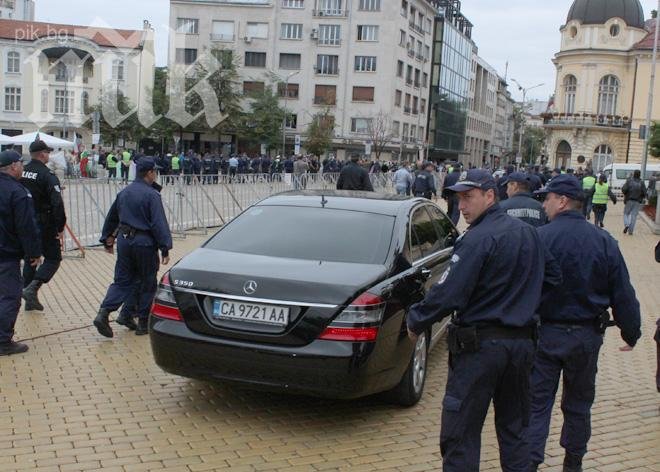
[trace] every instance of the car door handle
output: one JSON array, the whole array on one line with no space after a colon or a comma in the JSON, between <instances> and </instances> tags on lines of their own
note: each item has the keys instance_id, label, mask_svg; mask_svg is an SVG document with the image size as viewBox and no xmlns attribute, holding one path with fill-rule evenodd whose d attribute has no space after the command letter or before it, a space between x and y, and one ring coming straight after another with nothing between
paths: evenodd
<instances>
[{"instance_id":1,"label":"car door handle","mask_svg":"<svg viewBox=\"0 0 660 472\"><path fill-rule=\"evenodd\" d=\"M425 267L424 267L420 270L420 274L423 280L425 281L431 278L432 273L431 269L429 269Z\"/></svg>"}]
</instances>

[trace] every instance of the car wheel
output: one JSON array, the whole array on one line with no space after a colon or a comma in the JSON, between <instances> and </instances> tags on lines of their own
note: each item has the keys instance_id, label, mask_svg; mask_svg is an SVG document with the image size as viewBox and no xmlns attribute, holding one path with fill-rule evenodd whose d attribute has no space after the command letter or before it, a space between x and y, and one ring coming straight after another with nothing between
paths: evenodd
<instances>
[{"instance_id":1,"label":"car wheel","mask_svg":"<svg viewBox=\"0 0 660 472\"><path fill-rule=\"evenodd\" d=\"M427 332L420 334L415 344L413 352L409 363L400 383L391 392L391 397L393 401L403 406L412 406L419 402L422 396L424 388L427 371L427 364L429 345L429 337Z\"/></svg>"}]
</instances>

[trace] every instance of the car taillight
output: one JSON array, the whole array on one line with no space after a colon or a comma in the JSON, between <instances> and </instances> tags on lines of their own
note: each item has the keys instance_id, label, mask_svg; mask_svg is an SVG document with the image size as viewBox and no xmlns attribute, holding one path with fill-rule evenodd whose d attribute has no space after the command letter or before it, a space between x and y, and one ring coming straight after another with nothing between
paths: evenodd
<instances>
[{"instance_id":1,"label":"car taillight","mask_svg":"<svg viewBox=\"0 0 660 472\"><path fill-rule=\"evenodd\" d=\"M330 324L321 334L318 339L326 340L343 341L366 342L375 341L378 331L385 309L385 303L382 298L366 291L357 298L344 310Z\"/></svg>"},{"instance_id":2,"label":"car taillight","mask_svg":"<svg viewBox=\"0 0 660 472\"><path fill-rule=\"evenodd\" d=\"M182 315L177 305L169 280L169 271L162 278L157 290L153 305L152 304L151 314L156 317L178 321L183 321Z\"/></svg>"}]
</instances>

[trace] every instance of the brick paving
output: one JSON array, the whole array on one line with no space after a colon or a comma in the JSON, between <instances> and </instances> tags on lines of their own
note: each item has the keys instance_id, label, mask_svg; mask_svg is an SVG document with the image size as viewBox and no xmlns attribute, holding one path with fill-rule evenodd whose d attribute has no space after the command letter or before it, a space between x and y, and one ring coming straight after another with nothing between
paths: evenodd
<instances>
[{"instance_id":1,"label":"brick paving","mask_svg":"<svg viewBox=\"0 0 660 472\"><path fill-rule=\"evenodd\" d=\"M405 409L392 406L377 398L343 402L250 391L180 378L162 372L152 361L149 342L115 325L116 337L110 341L100 336L90 323L113 273L114 258L98 249L88 251L86 259L67 258L54 281L41 291L46 313L20 313L16 338L29 341L29 353L0 359L0 471L185 471L226 470L237 471L417 471L440 470L438 434L446 371L446 351L442 343L432 352L425 396L415 408ZM660 396L654 387L655 347L652 337L655 319L660 315L660 265L653 261L653 248L658 240L640 220L635 237L622 236L621 204L609 211L605 225L619 239L643 308L644 336L633 353L622 353L617 350L623 343L615 330L608 333L601 357L597 397L593 412L593 435L585 462L585 470L605 472L624 471L660 471ZM499 470L498 453L491 412L485 426L482 451L482 470ZM562 415L557 407L553 416L547 463L542 470L558 471L564 454L558 442ZM189 235L185 240L176 240L173 261L198 246L206 237Z\"/></svg>"}]
</instances>

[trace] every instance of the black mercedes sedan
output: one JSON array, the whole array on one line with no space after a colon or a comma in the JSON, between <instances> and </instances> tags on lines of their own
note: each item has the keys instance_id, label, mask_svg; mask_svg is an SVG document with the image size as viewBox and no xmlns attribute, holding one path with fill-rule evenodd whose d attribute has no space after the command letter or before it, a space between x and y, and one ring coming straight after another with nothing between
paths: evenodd
<instances>
[{"instance_id":1,"label":"black mercedes sedan","mask_svg":"<svg viewBox=\"0 0 660 472\"><path fill-rule=\"evenodd\" d=\"M167 372L192 378L241 384L249 387L344 399L348 399L386 391L392 400L403 405L414 405L421 397L426 376L428 351L445 328L441 325L420 336L416 344L408 339L405 320L408 308L423 297L427 289L439 280L450 261L458 232L441 209L429 200L358 192L334 191L285 192L262 200L225 225L201 247L183 258L162 278L150 318L150 338L156 363Z\"/></svg>"}]
</instances>

